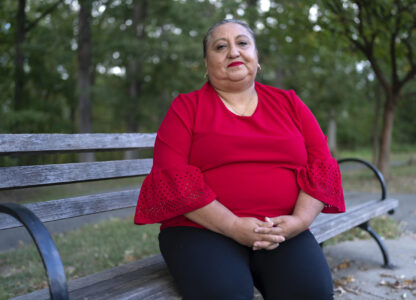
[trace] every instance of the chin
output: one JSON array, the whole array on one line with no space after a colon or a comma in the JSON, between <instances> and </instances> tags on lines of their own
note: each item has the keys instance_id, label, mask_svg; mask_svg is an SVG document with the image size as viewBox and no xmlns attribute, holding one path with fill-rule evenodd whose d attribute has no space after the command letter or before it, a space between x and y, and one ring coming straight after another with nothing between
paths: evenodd
<instances>
[{"instance_id":1,"label":"chin","mask_svg":"<svg viewBox=\"0 0 416 300\"><path fill-rule=\"evenodd\" d=\"M233 74L228 77L230 81L245 81L254 80L254 78L248 74Z\"/></svg>"}]
</instances>

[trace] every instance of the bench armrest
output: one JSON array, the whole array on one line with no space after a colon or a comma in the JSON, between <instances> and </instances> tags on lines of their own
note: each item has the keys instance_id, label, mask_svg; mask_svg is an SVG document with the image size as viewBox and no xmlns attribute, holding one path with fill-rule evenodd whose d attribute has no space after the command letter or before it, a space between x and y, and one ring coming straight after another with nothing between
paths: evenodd
<instances>
[{"instance_id":1,"label":"bench armrest","mask_svg":"<svg viewBox=\"0 0 416 300\"><path fill-rule=\"evenodd\" d=\"M338 164L340 164L346 162L357 162L363 164L373 171L374 174L377 178L380 184L381 188L381 200L387 199L386 198L387 193L386 184L384 178L384 177L380 171L372 164L362 159L354 158L343 158L345 159L340 159L338 160Z\"/></svg>"},{"instance_id":2,"label":"bench armrest","mask_svg":"<svg viewBox=\"0 0 416 300\"><path fill-rule=\"evenodd\" d=\"M48 279L49 291L51 299L68 299L68 289L63 265L58 251L47 229L46 228L34 213L24 206L16 203L2 203L0 206L0 213L4 213L9 215L20 221L27 229L35 243L42 260Z\"/></svg>"}]
</instances>

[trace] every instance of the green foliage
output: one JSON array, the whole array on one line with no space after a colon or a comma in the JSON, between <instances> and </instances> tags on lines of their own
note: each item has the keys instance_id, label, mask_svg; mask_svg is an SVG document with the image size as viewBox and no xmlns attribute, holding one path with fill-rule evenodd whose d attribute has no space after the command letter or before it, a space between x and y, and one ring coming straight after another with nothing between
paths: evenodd
<instances>
[{"instance_id":1,"label":"green foliage","mask_svg":"<svg viewBox=\"0 0 416 300\"><path fill-rule=\"evenodd\" d=\"M335 113L338 124L338 141L342 147L355 147L370 146L372 138L376 95L373 72L363 56L353 50L347 39L339 38L338 33L342 33L342 27L319 1L270 1L270 7L262 10L260 1L222 1L196 0L154 1L134 0L128 1L92 0L91 42L93 82L92 95L94 132L126 132L130 121L136 121L140 132L156 131L173 98L179 93L188 92L201 87L204 83L205 66L202 57L202 39L207 29L218 20L228 17L238 18L247 21L255 30L262 69L257 80L285 89L294 89L313 111L325 132L330 113ZM15 46L17 1L5 0L0 5L0 120L0 132L8 133L47 132L75 132L77 117L77 25L79 4L76 0L62 2L27 32L22 46L25 57L24 107L18 110L14 109ZM394 132L394 140L401 143L412 143L416 136L413 116L416 112L414 92L416 88L414 83L402 93L411 95L398 107L397 128ZM27 27L54 4L55 0L34 1L28 0L26 10ZM377 0L368 12L368 18L387 13L391 1ZM410 67L404 62L408 53L404 42L396 49L399 55L398 66L402 73ZM345 19L351 21L351 31L357 30L354 21L355 7L346 1ZM146 3L140 25L135 23L134 8L136 3ZM374 31L380 31L377 45L383 41L383 30L394 21L389 19L385 24L375 23ZM387 66L391 63L387 56L388 47L384 47L376 53ZM403 12L403 21L411 25L415 14ZM131 95L132 84L136 86L139 94ZM143 28L143 35L137 34ZM136 62L136 69L131 67ZM405 34L401 38L405 42Z\"/></svg>"}]
</instances>

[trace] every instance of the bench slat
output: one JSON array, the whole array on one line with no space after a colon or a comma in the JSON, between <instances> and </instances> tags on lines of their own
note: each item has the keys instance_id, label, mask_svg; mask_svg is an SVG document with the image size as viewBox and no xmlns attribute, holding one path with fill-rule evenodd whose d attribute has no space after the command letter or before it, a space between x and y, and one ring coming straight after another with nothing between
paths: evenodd
<instances>
[{"instance_id":1,"label":"bench slat","mask_svg":"<svg viewBox=\"0 0 416 300\"><path fill-rule=\"evenodd\" d=\"M152 148L154 145L156 133L116 133L114 134L0 134L0 154L26 153L45 152L68 152L93 151L126 150L145 148Z\"/></svg>"},{"instance_id":2,"label":"bench slat","mask_svg":"<svg viewBox=\"0 0 416 300\"><path fill-rule=\"evenodd\" d=\"M43 222L47 222L75 217L103 212L132 207L132 215L134 212L134 207L136 206L138 197L140 190L138 188L133 190L126 190L114 192L90 195L49 201L26 204L25 206L29 209ZM4 214L0 214L0 230L18 227L23 225L15 219Z\"/></svg>"},{"instance_id":3,"label":"bench slat","mask_svg":"<svg viewBox=\"0 0 416 300\"><path fill-rule=\"evenodd\" d=\"M394 199L386 199L382 201L376 200L367 202L361 205L359 205L346 212L341 215L335 216L321 214L314 222L311 226L310 229L319 243L323 242L336 235L363 223L375 217L382 215L395 208L398 207L398 200Z\"/></svg>"},{"instance_id":4,"label":"bench slat","mask_svg":"<svg viewBox=\"0 0 416 300\"><path fill-rule=\"evenodd\" d=\"M53 164L47 165L24 166L14 167L8 167L0 168L0 189L7 189L68 183L97 180L119 178L146 175L150 172L152 165L152 159L147 159L125 160L86 163Z\"/></svg>"}]
</instances>

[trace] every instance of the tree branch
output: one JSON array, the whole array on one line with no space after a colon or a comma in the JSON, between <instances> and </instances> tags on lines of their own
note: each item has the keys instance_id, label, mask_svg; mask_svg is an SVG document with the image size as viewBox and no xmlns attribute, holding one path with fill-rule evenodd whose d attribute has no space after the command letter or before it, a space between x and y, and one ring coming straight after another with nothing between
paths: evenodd
<instances>
[{"instance_id":1,"label":"tree branch","mask_svg":"<svg viewBox=\"0 0 416 300\"><path fill-rule=\"evenodd\" d=\"M47 9L36 19L30 23L25 27L25 33L29 32L32 29L44 18L59 6L64 0L59 0L56 2Z\"/></svg>"},{"instance_id":2,"label":"tree branch","mask_svg":"<svg viewBox=\"0 0 416 300\"><path fill-rule=\"evenodd\" d=\"M399 81L398 77L396 52L396 48L395 44L397 36L397 26L394 31L391 33L390 42L390 55L392 70L392 75L391 73L392 79L392 87L395 91L398 86Z\"/></svg>"}]
</instances>

